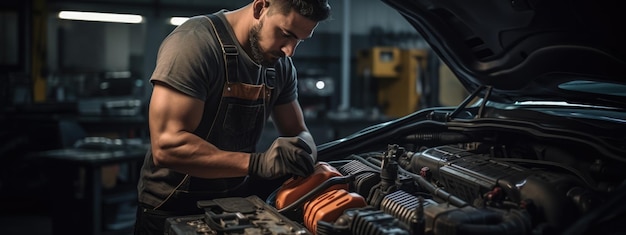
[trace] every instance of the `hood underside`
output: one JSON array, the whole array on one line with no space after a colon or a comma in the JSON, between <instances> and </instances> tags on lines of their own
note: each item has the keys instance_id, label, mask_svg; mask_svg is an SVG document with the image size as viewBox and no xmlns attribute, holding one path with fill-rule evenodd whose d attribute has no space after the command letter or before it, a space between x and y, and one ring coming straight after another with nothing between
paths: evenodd
<instances>
[{"instance_id":1,"label":"hood underside","mask_svg":"<svg viewBox=\"0 0 626 235\"><path fill-rule=\"evenodd\" d=\"M387 4L398 11L412 24L428 43L432 49L453 71L470 92L482 86L492 86L490 100L505 102L547 100L607 106L623 106L626 95L626 38L624 34L626 20L616 2L605 0L596 1L568 0L532 0L508 1L490 0L478 1L452 0L382 0Z\"/></svg>"}]
</instances>

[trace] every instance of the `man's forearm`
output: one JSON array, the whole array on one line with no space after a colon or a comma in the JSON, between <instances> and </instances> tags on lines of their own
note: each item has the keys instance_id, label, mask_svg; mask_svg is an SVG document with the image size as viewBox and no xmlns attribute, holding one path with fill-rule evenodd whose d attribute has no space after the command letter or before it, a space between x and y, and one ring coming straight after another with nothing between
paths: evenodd
<instances>
[{"instance_id":1,"label":"man's forearm","mask_svg":"<svg viewBox=\"0 0 626 235\"><path fill-rule=\"evenodd\" d=\"M169 136L165 136L154 142L152 147L154 162L157 166L170 168L179 172L202 178L216 178L235 177L246 176L249 159L249 153L223 151L214 145L191 133L183 132Z\"/></svg>"}]
</instances>

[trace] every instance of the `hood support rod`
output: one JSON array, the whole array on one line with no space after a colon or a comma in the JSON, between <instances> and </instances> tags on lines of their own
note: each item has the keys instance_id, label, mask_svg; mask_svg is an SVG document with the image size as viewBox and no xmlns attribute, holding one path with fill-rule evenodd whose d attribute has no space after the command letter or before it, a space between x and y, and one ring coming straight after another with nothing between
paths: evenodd
<instances>
[{"instance_id":1,"label":"hood support rod","mask_svg":"<svg viewBox=\"0 0 626 235\"><path fill-rule=\"evenodd\" d=\"M482 97L482 102L480 106L479 112L476 118L478 118L482 117L482 115L483 109L486 104L487 100L488 100L492 90L492 86L487 86L481 85L467 97L463 100L455 110L447 116L447 120L449 121L456 117L461 111L465 109L468 105L474 98L478 97L478 95L482 90L487 89L487 90L483 98Z\"/></svg>"}]
</instances>

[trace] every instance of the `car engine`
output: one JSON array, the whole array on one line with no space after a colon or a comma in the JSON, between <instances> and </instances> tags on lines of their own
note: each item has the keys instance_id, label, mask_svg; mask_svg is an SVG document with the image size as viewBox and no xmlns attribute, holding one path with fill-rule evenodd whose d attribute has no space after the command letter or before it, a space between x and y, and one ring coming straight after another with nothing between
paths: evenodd
<instances>
[{"instance_id":1,"label":"car engine","mask_svg":"<svg viewBox=\"0 0 626 235\"><path fill-rule=\"evenodd\" d=\"M626 205L621 201L626 197L624 155L623 123L617 121L624 113L607 111L605 117L615 116L614 120L589 118L584 109L563 111L567 117L552 108L536 107L500 108L481 106L462 109L443 108L422 110L406 117L367 128L348 137L318 146L318 162L313 175L305 178L293 178L288 180L260 205L252 206L245 210L204 207L208 214L197 218L214 221L209 224L221 224L219 230L214 225L209 234L431 234L617 234L626 230ZM232 223L216 218L215 213L233 213L238 222ZM171 234L198 234L196 229L189 233L176 232L170 228ZM224 230L224 226L238 227L240 230ZM170 222L171 227L183 226L178 222ZM258 203L259 198L242 199ZM274 216L259 216L260 211ZM202 208L208 202L198 202Z\"/></svg>"}]
</instances>

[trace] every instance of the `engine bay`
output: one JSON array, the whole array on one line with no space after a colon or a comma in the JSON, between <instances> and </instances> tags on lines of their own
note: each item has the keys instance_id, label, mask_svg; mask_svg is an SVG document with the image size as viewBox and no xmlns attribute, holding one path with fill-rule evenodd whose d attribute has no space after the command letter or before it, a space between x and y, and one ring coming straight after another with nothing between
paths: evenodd
<instances>
[{"instance_id":1,"label":"engine bay","mask_svg":"<svg viewBox=\"0 0 626 235\"><path fill-rule=\"evenodd\" d=\"M371 127L345 138L320 146L314 174L305 178L290 178L260 205L257 198L239 199L257 201L256 209L216 209L215 202L198 202L198 206L205 209L204 221L208 221L209 234L494 234L614 234L625 229L625 207L621 201L626 195L623 183L626 176L623 163L619 158L620 149L609 147L612 140L619 140L619 134L613 132L591 138L592 133L583 124L569 129L557 125L571 125L572 119L564 120L553 115L542 117L535 111L527 116L544 119L541 125L534 125L530 117L526 122L506 118L510 111L484 108L481 119L463 119L463 112L453 119L438 112L449 113L453 110L426 110L405 118ZM610 125L594 123L594 127L615 128ZM274 214L273 218L260 216L261 212ZM170 234L203 234L199 233L180 233L170 229ZM171 227L188 227L183 223L175 223ZM235 213L229 216L214 216L221 213ZM467 116L477 116L469 108ZM528 111L515 112L518 117ZM590 124L594 120L583 120Z\"/></svg>"}]
</instances>

